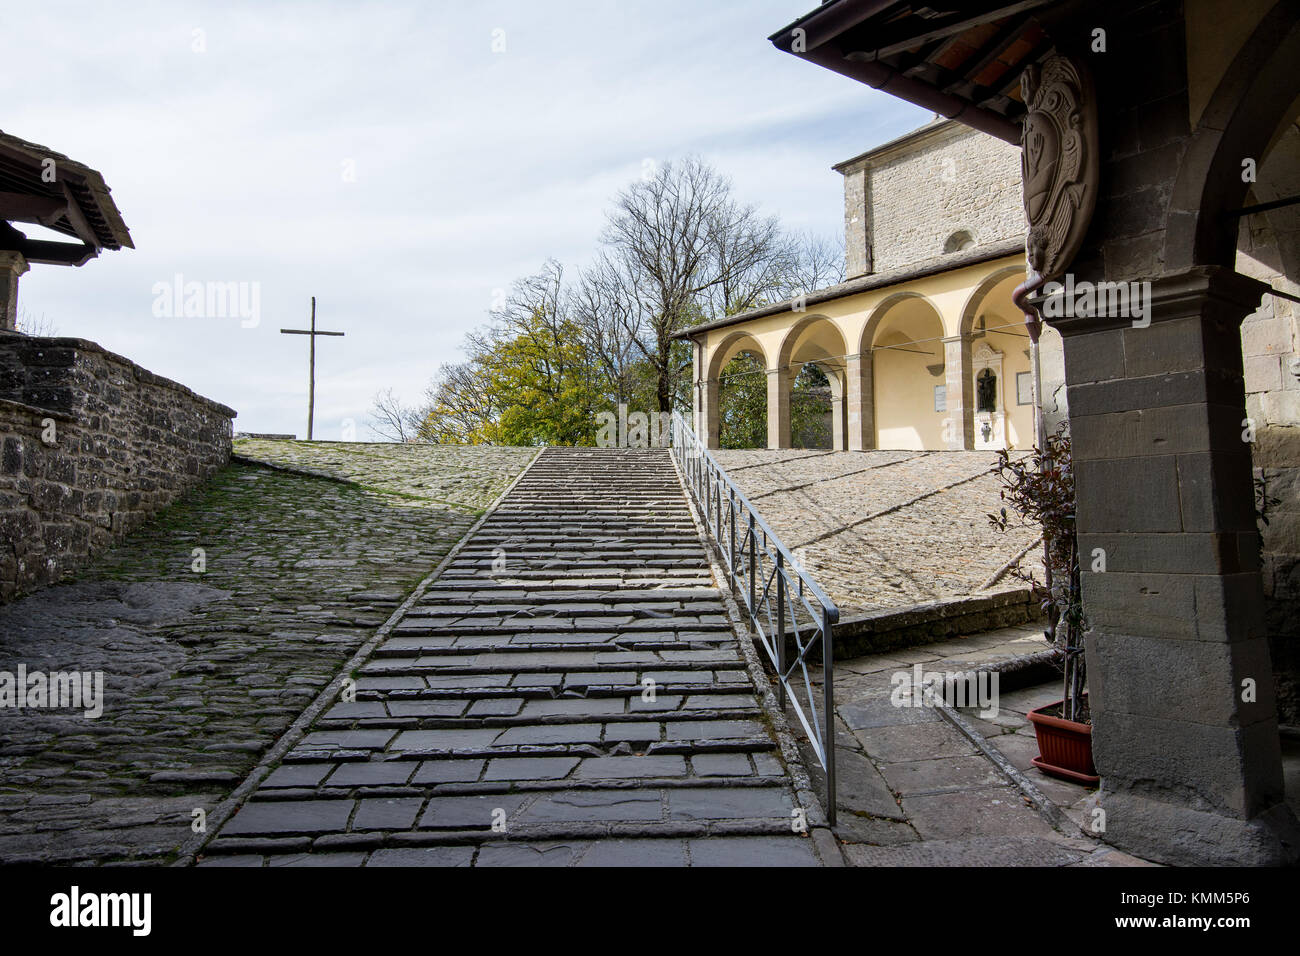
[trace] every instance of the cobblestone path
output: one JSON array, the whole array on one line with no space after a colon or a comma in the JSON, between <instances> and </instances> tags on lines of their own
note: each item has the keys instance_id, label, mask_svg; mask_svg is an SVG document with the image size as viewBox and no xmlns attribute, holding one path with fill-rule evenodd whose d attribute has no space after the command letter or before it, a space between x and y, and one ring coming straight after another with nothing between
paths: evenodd
<instances>
[{"instance_id":1,"label":"cobblestone path","mask_svg":"<svg viewBox=\"0 0 1300 956\"><path fill-rule=\"evenodd\" d=\"M837 452L798 450L727 450L714 452L717 460L847 617L859 611L903 606L978 593L1004 566L1038 539L1037 529L1017 528L1004 534L993 531L987 516L1001 508L998 482L989 472L997 460L993 453L897 451ZM1020 587L1017 580L1002 578L997 587Z\"/></svg>"},{"instance_id":2,"label":"cobblestone path","mask_svg":"<svg viewBox=\"0 0 1300 956\"><path fill-rule=\"evenodd\" d=\"M664 450L547 449L402 619L357 674L355 701L341 700L326 710L206 848L199 865L602 865L817 864L812 839L792 833L793 790L761 710L669 456Z\"/></svg>"},{"instance_id":3,"label":"cobblestone path","mask_svg":"<svg viewBox=\"0 0 1300 956\"><path fill-rule=\"evenodd\" d=\"M350 484L235 463L81 572L75 582L48 588L0 609L0 671L103 671L105 711L96 720L65 710L0 709L0 862L164 862L190 836L194 810L211 812L414 588L464 535L481 509L537 454L531 449L457 449L439 462L394 463L390 470L437 484L448 505L407 493L382 494ZM201 574L193 570L194 548L203 548L206 567Z\"/></svg>"}]
</instances>

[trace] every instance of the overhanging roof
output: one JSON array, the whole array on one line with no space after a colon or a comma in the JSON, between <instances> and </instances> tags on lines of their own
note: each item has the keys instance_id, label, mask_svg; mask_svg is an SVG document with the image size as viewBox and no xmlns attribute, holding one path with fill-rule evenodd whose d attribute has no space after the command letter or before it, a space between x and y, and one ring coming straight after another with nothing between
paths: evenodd
<instances>
[{"instance_id":1,"label":"overhanging roof","mask_svg":"<svg viewBox=\"0 0 1300 956\"><path fill-rule=\"evenodd\" d=\"M800 304L806 307L929 276L1014 255L1024 256L1025 248L1022 240L994 243L926 260L898 269L860 277L808 294ZM686 328L674 334L671 339L687 339L717 329L792 310L796 304L794 299L786 299L712 321Z\"/></svg>"},{"instance_id":2,"label":"overhanging roof","mask_svg":"<svg viewBox=\"0 0 1300 956\"><path fill-rule=\"evenodd\" d=\"M34 223L76 239L78 244L28 239L18 231L0 224L0 248L16 249L31 261L79 266L103 249L134 248L129 232L100 172L51 149L0 131L0 221Z\"/></svg>"},{"instance_id":3,"label":"overhanging roof","mask_svg":"<svg viewBox=\"0 0 1300 956\"><path fill-rule=\"evenodd\" d=\"M1053 49L1051 40L1035 17L1057 3L1052 0L932 0L929 5L891 0L831 0L769 37L780 49L972 127L1018 145L1025 107L1020 94L1020 75L1026 67L1043 59Z\"/></svg>"}]
</instances>

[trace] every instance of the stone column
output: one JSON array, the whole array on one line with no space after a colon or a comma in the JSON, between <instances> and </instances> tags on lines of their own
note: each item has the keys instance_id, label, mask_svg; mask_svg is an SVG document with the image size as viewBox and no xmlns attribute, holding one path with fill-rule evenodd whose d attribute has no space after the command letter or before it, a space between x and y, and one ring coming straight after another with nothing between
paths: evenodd
<instances>
[{"instance_id":1,"label":"stone column","mask_svg":"<svg viewBox=\"0 0 1300 956\"><path fill-rule=\"evenodd\" d=\"M719 383L717 379L707 379L697 383L696 392L699 405L698 410L697 434L708 449L716 449L720 447L720 398Z\"/></svg>"},{"instance_id":2,"label":"stone column","mask_svg":"<svg viewBox=\"0 0 1300 956\"><path fill-rule=\"evenodd\" d=\"M767 413L768 449L788 449L792 446L790 414L790 375L788 370L779 368L767 370Z\"/></svg>"},{"instance_id":3,"label":"stone column","mask_svg":"<svg viewBox=\"0 0 1300 956\"><path fill-rule=\"evenodd\" d=\"M19 277L29 269L24 256L16 251L0 251L0 330L11 331L16 329Z\"/></svg>"},{"instance_id":4,"label":"stone column","mask_svg":"<svg viewBox=\"0 0 1300 956\"><path fill-rule=\"evenodd\" d=\"M846 415L845 384L838 370L828 369L827 373L831 394L831 406L832 428L831 448L838 451L846 449Z\"/></svg>"},{"instance_id":5,"label":"stone column","mask_svg":"<svg viewBox=\"0 0 1300 956\"><path fill-rule=\"evenodd\" d=\"M945 427L948 448L954 450L969 450L974 448L974 388L971 364L971 347L969 338L959 335L944 338L946 405L945 418L950 421Z\"/></svg>"},{"instance_id":6,"label":"stone column","mask_svg":"<svg viewBox=\"0 0 1300 956\"><path fill-rule=\"evenodd\" d=\"M876 444L874 416L873 369L871 352L867 351L861 354L848 356L846 372L847 438L847 450L858 451L874 449Z\"/></svg>"},{"instance_id":7,"label":"stone column","mask_svg":"<svg viewBox=\"0 0 1300 956\"><path fill-rule=\"evenodd\" d=\"M1094 754L1101 781L1104 839L1125 850L1169 864L1265 864L1295 860L1300 830L1284 803L1272 670L1262 618L1262 595L1250 448L1245 419L1239 323L1258 305L1264 285L1220 267L1199 267L1154 281L1149 327L1134 327L1127 317L1053 319L1063 336L1073 446Z\"/></svg>"}]
</instances>

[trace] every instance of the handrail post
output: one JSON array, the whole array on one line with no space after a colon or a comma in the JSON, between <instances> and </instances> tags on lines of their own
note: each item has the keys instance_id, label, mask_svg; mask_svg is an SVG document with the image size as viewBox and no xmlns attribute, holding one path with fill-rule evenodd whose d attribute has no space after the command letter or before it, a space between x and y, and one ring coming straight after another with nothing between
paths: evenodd
<instances>
[{"instance_id":1,"label":"handrail post","mask_svg":"<svg viewBox=\"0 0 1300 956\"><path fill-rule=\"evenodd\" d=\"M778 628L775 636L778 668L778 701L783 714L786 706L786 651L784 610L785 604L784 557L779 547L776 552L777 616Z\"/></svg>"},{"instance_id":2,"label":"handrail post","mask_svg":"<svg viewBox=\"0 0 1300 956\"><path fill-rule=\"evenodd\" d=\"M734 573L736 566L736 508L737 502L734 494L729 492L728 499L729 534L730 536L730 566Z\"/></svg>"},{"instance_id":3,"label":"handrail post","mask_svg":"<svg viewBox=\"0 0 1300 956\"><path fill-rule=\"evenodd\" d=\"M823 689L824 693L823 750L827 784L827 813L829 826L834 827L836 823L836 765L834 697L833 686L833 659L832 628L829 609L822 607L822 617Z\"/></svg>"},{"instance_id":4,"label":"handrail post","mask_svg":"<svg viewBox=\"0 0 1300 956\"><path fill-rule=\"evenodd\" d=\"M748 608L752 619L757 613L755 592L756 582L756 557L757 549L754 517L752 512L748 512L748 521L749 550L748 569Z\"/></svg>"},{"instance_id":5,"label":"handrail post","mask_svg":"<svg viewBox=\"0 0 1300 956\"><path fill-rule=\"evenodd\" d=\"M713 475L715 495L715 521L714 525L715 533L715 539L721 541L722 535L722 483L719 475Z\"/></svg>"}]
</instances>

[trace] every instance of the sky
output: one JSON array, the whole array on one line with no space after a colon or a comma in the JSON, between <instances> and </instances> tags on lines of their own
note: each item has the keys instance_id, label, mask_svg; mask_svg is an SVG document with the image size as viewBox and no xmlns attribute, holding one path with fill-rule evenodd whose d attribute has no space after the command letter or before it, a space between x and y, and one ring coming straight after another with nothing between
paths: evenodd
<instances>
[{"instance_id":1,"label":"sky","mask_svg":"<svg viewBox=\"0 0 1300 956\"><path fill-rule=\"evenodd\" d=\"M931 114L774 49L766 37L816 6L816 0L443 2L45 3L8 6L0 39L0 129L63 153L103 173L137 248L105 252L80 269L37 264L21 279L19 311L63 335L86 338L237 410L236 431L306 434L307 340L278 330L305 327L314 294L319 327L347 334L317 340L316 439L376 438L366 425L375 393L388 388L415 404L441 363L461 360L464 333L483 324L500 291L553 257L574 271L592 258L612 198L651 165L698 153L733 180L737 196L798 231L842 232L842 179L830 166L925 123ZM189 317L174 308L195 284L240 283L245 308Z\"/></svg>"}]
</instances>

